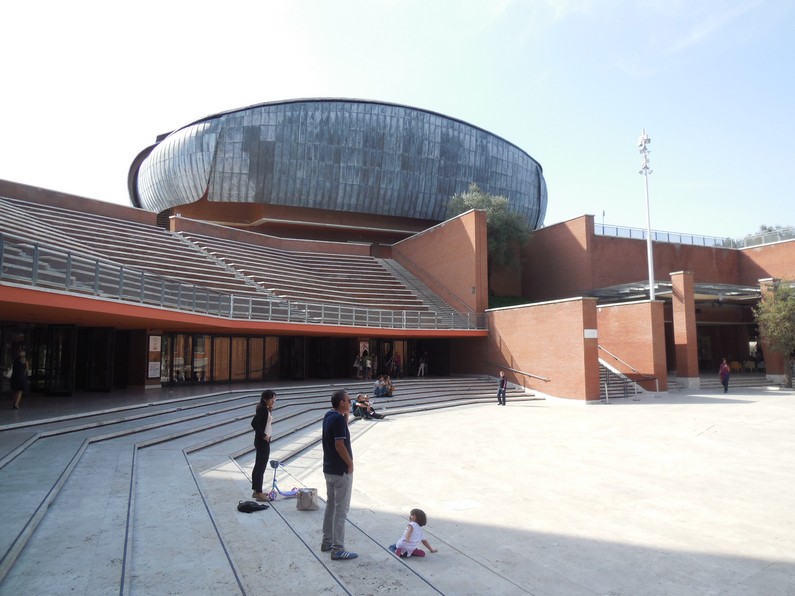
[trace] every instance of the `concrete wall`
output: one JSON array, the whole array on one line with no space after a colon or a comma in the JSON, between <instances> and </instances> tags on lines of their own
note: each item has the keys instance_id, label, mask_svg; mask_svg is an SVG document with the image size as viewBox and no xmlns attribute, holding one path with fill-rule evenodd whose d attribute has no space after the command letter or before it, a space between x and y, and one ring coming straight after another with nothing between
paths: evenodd
<instances>
[{"instance_id":1,"label":"concrete wall","mask_svg":"<svg viewBox=\"0 0 795 596\"><path fill-rule=\"evenodd\" d=\"M369 256L371 252L371 245L367 243L337 242L329 241L284 238L207 223L178 216L172 216L169 220L170 231L202 234L218 238L284 250L318 253Z\"/></svg>"}]
</instances>

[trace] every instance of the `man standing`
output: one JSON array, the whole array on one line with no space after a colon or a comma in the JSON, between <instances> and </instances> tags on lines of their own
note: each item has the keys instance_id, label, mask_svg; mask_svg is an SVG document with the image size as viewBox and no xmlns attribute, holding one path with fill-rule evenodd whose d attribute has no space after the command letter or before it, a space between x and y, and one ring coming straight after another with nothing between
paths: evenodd
<instances>
[{"instance_id":1,"label":"man standing","mask_svg":"<svg viewBox=\"0 0 795 596\"><path fill-rule=\"evenodd\" d=\"M505 406L506 404L507 379L505 376L504 371L500 371L500 376L497 394L498 404L499 405Z\"/></svg>"},{"instance_id":2,"label":"man standing","mask_svg":"<svg viewBox=\"0 0 795 596\"><path fill-rule=\"evenodd\" d=\"M353 458L349 428L347 423L351 408L350 398L345 390L338 390L332 396L331 401L332 409L326 413L323 422L322 436L323 454L323 470L326 482L327 499L324 517L321 550L325 552L331 551L331 560L345 560L358 558L358 553L344 550L344 537L346 516L349 509L352 491Z\"/></svg>"}]
</instances>

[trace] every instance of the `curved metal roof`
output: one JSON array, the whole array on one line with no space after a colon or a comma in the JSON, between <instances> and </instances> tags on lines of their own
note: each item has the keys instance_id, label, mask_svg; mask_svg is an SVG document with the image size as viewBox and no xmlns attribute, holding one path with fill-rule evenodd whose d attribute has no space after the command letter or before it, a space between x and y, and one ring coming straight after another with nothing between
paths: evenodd
<instances>
[{"instance_id":1,"label":"curved metal roof","mask_svg":"<svg viewBox=\"0 0 795 596\"><path fill-rule=\"evenodd\" d=\"M532 227L541 226L546 209L547 193L541 165L522 149L500 137L465 122L427 110L383 102L342 99L303 99L258 104L205 117L159 138L157 145L143 151L132 164L129 182L132 204L157 212L179 205L193 203L206 194L210 202L258 203L354 212L443 221L450 197L476 182L485 192L508 197L512 210L524 216Z\"/></svg>"}]
</instances>

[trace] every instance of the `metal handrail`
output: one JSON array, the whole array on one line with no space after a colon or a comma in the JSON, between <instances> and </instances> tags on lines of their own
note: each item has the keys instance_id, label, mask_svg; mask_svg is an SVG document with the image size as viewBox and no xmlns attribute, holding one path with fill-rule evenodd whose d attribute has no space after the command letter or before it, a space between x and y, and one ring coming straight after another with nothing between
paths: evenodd
<instances>
[{"instance_id":1,"label":"metal handrail","mask_svg":"<svg viewBox=\"0 0 795 596\"><path fill-rule=\"evenodd\" d=\"M552 379L524 371L505 366L498 366L502 370L506 370L522 375L529 377L546 382L550 382Z\"/></svg>"},{"instance_id":2,"label":"metal handrail","mask_svg":"<svg viewBox=\"0 0 795 596\"><path fill-rule=\"evenodd\" d=\"M597 349L601 350L622 364L628 368L634 373L642 377L640 380L656 380L658 377L646 375L640 372L635 368L631 365L620 358L602 346L597 344Z\"/></svg>"},{"instance_id":3,"label":"metal handrail","mask_svg":"<svg viewBox=\"0 0 795 596\"><path fill-rule=\"evenodd\" d=\"M652 240L656 242L660 242L701 246L731 248L737 248L738 242L730 238L724 238L681 233L652 230L651 235ZM640 239L645 240L647 237L647 229L601 224L594 222L594 234L619 238Z\"/></svg>"},{"instance_id":4,"label":"metal handrail","mask_svg":"<svg viewBox=\"0 0 795 596\"><path fill-rule=\"evenodd\" d=\"M0 281L58 290L77 295L90 295L103 298L240 320L283 322L319 325L407 329L456 330L486 329L486 315L482 313L439 313L428 311L402 311L296 301L224 292L170 279L89 255L78 253L4 232L0 232Z\"/></svg>"},{"instance_id":5,"label":"metal handrail","mask_svg":"<svg viewBox=\"0 0 795 596\"><path fill-rule=\"evenodd\" d=\"M638 382L655 380L655 392L659 394L659 378L641 373L632 366L602 346L597 343L597 348L610 356L630 369L641 378L636 380L626 378L635 386L635 395L637 395Z\"/></svg>"}]
</instances>

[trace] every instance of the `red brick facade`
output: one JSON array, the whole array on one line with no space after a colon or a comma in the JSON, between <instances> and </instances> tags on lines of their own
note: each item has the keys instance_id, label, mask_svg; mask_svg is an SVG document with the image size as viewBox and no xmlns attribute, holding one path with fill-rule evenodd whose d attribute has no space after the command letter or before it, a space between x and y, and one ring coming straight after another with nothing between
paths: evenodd
<instances>
[{"instance_id":1,"label":"red brick facade","mask_svg":"<svg viewBox=\"0 0 795 596\"><path fill-rule=\"evenodd\" d=\"M667 376L664 327L664 304L660 301L643 301L633 303L602 306L598 307L598 329L600 350L599 356L611 366L632 379L649 378L638 383L648 391L667 391Z\"/></svg>"},{"instance_id":2,"label":"red brick facade","mask_svg":"<svg viewBox=\"0 0 795 596\"><path fill-rule=\"evenodd\" d=\"M451 372L464 373L482 373L496 376L502 368L510 381L547 395L582 400L599 400L598 340L595 334L584 330L597 330L596 299L585 298L498 309L488 311L489 338L462 340L451 345Z\"/></svg>"},{"instance_id":3,"label":"red brick facade","mask_svg":"<svg viewBox=\"0 0 795 596\"><path fill-rule=\"evenodd\" d=\"M697 386L699 375L697 348L696 315L693 273L680 271L671 274L673 284L672 297L673 322L677 371L679 378L685 381L688 386Z\"/></svg>"},{"instance_id":4,"label":"red brick facade","mask_svg":"<svg viewBox=\"0 0 795 596\"><path fill-rule=\"evenodd\" d=\"M483 312L488 306L487 271L487 246L486 213L482 211L470 211L393 245L392 257L458 310L464 311Z\"/></svg>"},{"instance_id":5,"label":"red brick facade","mask_svg":"<svg viewBox=\"0 0 795 596\"><path fill-rule=\"evenodd\" d=\"M587 215L537 230L522 252L523 267L521 275L522 296L534 301L552 300L580 296L593 289L647 281L648 273L645 240L609 237L594 234L594 216ZM716 369L715 360L723 356L741 360L749 358L748 345L754 320L749 308L719 308L723 305L687 299L679 308L665 307L666 326L663 336L668 335L667 370L676 370L684 378L698 378L699 368ZM718 248L656 241L653 246L655 279L661 283L671 280L671 272L687 270L692 277L689 292L693 292L692 285L701 283L758 286L758 279L769 277L795 279L795 240L745 249ZM767 373L780 374L783 370L777 357L766 354ZM709 345L716 354L698 353L698 337L705 337L705 350ZM605 332L600 326L600 338L604 339Z\"/></svg>"}]
</instances>

